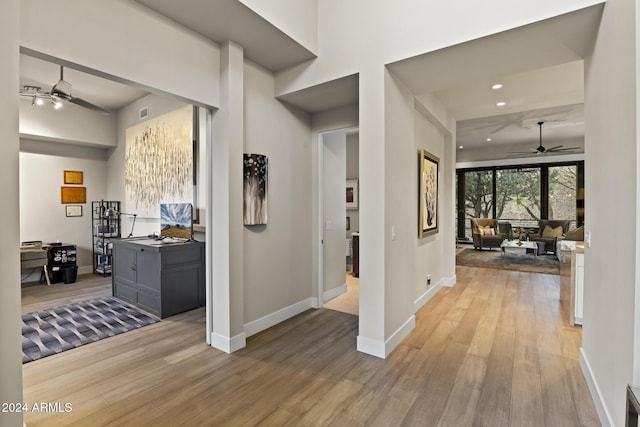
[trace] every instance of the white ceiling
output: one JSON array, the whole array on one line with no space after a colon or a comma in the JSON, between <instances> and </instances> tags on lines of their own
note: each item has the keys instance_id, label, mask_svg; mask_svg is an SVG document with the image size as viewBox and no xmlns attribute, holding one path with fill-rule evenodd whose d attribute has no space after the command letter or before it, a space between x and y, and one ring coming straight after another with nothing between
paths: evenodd
<instances>
[{"instance_id":1,"label":"white ceiling","mask_svg":"<svg viewBox=\"0 0 640 427\"><path fill-rule=\"evenodd\" d=\"M550 142L568 138L580 138L584 135L583 114L584 89L582 60L591 51L603 7L599 5L544 21L387 65L389 70L401 79L415 94L429 94L438 98L458 121L457 144L469 149L487 147L486 137L492 137L492 147L517 144L537 144L539 134L535 122L542 120L549 124L544 126L543 139ZM214 41L233 40L244 47L245 56L270 70L278 70L314 58L311 53L236 0L185 0L178 2L170 0L136 0L155 11ZM73 85L73 95L105 109L115 110L148 93L132 88L65 67L65 79ZM352 75L284 96L279 99L312 113L358 102L358 75ZM48 91L59 78L59 66L21 54L21 84L39 85ZM490 84L501 82L505 86L497 91L490 89ZM498 100L506 101L506 106L500 108L495 105Z\"/></svg>"}]
</instances>

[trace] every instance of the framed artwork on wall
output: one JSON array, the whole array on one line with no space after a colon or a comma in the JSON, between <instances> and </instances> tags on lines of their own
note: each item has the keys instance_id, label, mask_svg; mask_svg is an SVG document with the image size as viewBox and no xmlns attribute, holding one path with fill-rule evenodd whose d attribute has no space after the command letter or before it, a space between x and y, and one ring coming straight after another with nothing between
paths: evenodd
<instances>
[{"instance_id":1,"label":"framed artwork on wall","mask_svg":"<svg viewBox=\"0 0 640 427\"><path fill-rule=\"evenodd\" d=\"M358 180L346 180L346 209L358 209Z\"/></svg>"},{"instance_id":2,"label":"framed artwork on wall","mask_svg":"<svg viewBox=\"0 0 640 427\"><path fill-rule=\"evenodd\" d=\"M83 184L83 171L77 171L65 170L64 173L64 184L79 184L79 185Z\"/></svg>"},{"instance_id":3,"label":"framed artwork on wall","mask_svg":"<svg viewBox=\"0 0 640 427\"><path fill-rule=\"evenodd\" d=\"M266 225L268 217L267 207L268 203L268 156L259 154L250 154L244 153L244 159L243 172L244 176L243 181L243 187L244 191L243 198L243 221L244 225Z\"/></svg>"},{"instance_id":4,"label":"framed artwork on wall","mask_svg":"<svg viewBox=\"0 0 640 427\"><path fill-rule=\"evenodd\" d=\"M61 203L64 204L86 203L86 187L73 187L61 186Z\"/></svg>"},{"instance_id":5,"label":"framed artwork on wall","mask_svg":"<svg viewBox=\"0 0 640 427\"><path fill-rule=\"evenodd\" d=\"M82 215L82 206L80 205L67 205L65 206L66 216L69 217L81 217Z\"/></svg>"},{"instance_id":6,"label":"framed artwork on wall","mask_svg":"<svg viewBox=\"0 0 640 427\"><path fill-rule=\"evenodd\" d=\"M439 167L439 158L425 150L420 150L419 163L419 238L421 238L438 232L438 221Z\"/></svg>"}]
</instances>

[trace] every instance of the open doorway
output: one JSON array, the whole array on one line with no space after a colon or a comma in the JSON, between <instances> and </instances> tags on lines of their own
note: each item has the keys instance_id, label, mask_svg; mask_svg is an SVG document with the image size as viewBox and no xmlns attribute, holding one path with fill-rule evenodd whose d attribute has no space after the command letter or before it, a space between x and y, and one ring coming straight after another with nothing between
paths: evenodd
<instances>
[{"instance_id":1,"label":"open doorway","mask_svg":"<svg viewBox=\"0 0 640 427\"><path fill-rule=\"evenodd\" d=\"M320 161L319 176L320 217L322 222L321 233L321 263L319 284L320 306L330 309L355 315L359 314L359 191L359 133L357 128L348 128L323 133L318 136Z\"/></svg>"}]
</instances>

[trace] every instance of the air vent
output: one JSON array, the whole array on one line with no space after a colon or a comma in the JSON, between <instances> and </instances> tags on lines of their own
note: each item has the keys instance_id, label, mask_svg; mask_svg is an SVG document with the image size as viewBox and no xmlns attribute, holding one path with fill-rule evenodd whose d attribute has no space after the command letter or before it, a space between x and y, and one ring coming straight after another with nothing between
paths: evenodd
<instances>
[{"instance_id":1,"label":"air vent","mask_svg":"<svg viewBox=\"0 0 640 427\"><path fill-rule=\"evenodd\" d=\"M147 118L148 114L148 107L143 107L145 108L140 109L139 114L139 119L143 119Z\"/></svg>"}]
</instances>

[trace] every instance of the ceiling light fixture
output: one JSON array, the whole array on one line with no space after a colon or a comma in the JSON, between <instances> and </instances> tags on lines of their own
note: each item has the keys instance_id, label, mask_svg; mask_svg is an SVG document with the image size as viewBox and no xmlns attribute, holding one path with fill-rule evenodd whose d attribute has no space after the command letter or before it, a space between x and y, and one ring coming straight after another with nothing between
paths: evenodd
<instances>
[{"instance_id":1,"label":"ceiling light fixture","mask_svg":"<svg viewBox=\"0 0 640 427\"><path fill-rule=\"evenodd\" d=\"M461 149L465 148L461 145L457 148Z\"/></svg>"},{"instance_id":2,"label":"ceiling light fixture","mask_svg":"<svg viewBox=\"0 0 640 427\"><path fill-rule=\"evenodd\" d=\"M500 89L504 86L500 83L496 83L491 86L491 89L496 90Z\"/></svg>"},{"instance_id":3,"label":"ceiling light fixture","mask_svg":"<svg viewBox=\"0 0 640 427\"><path fill-rule=\"evenodd\" d=\"M486 138L487 143L488 142L491 142L492 140L492 138Z\"/></svg>"},{"instance_id":4,"label":"ceiling light fixture","mask_svg":"<svg viewBox=\"0 0 640 427\"><path fill-rule=\"evenodd\" d=\"M51 102L54 108L55 109L57 110L62 108L63 106L62 102L61 102L58 100L52 99L52 101Z\"/></svg>"},{"instance_id":5,"label":"ceiling light fixture","mask_svg":"<svg viewBox=\"0 0 640 427\"><path fill-rule=\"evenodd\" d=\"M500 101L496 103L496 106L501 107L506 105L506 102L502 101Z\"/></svg>"}]
</instances>

